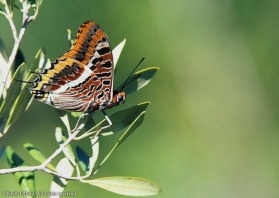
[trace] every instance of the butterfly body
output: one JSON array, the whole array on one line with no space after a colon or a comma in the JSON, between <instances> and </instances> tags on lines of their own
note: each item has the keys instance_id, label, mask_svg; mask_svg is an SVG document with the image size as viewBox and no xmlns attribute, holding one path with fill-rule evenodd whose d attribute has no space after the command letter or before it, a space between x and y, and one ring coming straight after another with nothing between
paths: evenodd
<instances>
[{"instance_id":1,"label":"butterfly body","mask_svg":"<svg viewBox=\"0 0 279 198\"><path fill-rule=\"evenodd\" d=\"M70 50L60 57L55 60L51 65L51 67L42 71L33 82L33 85L30 89L31 94L38 100L59 109L68 111L87 112L92 112L97 110L101 111L112 107L124 102L125 100L125 93L116 91L113 90L114 66L111 46L107 37L102 29L95 23L91 21L86 21L81 26L78 31L76 38Z\"/></svg>"}]
</instances>

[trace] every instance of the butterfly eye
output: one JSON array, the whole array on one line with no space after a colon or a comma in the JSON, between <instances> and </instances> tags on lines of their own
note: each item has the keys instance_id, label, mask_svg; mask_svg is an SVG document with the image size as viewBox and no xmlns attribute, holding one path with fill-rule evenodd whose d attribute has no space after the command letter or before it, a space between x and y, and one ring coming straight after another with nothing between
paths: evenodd
<instances>
[{"instance_id":1,"label":"butterfly eye","mask_svg":"<svg viewBox=\"0 0 279 198\"><path fill-rule=\"evenodd\" d=\"M117 98L118 102L121 102L123 100L123 96L122 95L118 95Z\"/></svg>"}]
</instances>

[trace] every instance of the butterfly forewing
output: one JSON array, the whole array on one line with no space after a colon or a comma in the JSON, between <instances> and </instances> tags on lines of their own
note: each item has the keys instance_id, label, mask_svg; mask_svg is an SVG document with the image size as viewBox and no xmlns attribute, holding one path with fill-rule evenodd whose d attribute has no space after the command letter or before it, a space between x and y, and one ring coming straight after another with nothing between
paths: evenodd
<instances>
[{"instance_id":1,"label":"butterfly forewing","mask_svg":"<svg viewBox=\"0 0 279 198\"><path fill-rule=\"evenodd\" d=\"M56 60L49 69L45 69L34 81L31 91L35 98L41 101L60 109L72 111L80 111L87 112L104 109L108 106L112 100L113 82L113 59L111 47L108 39L104 32L96 23L89 21L83 23L79 29L75 40L70 50Z\"/></svg>"}]
</instances>

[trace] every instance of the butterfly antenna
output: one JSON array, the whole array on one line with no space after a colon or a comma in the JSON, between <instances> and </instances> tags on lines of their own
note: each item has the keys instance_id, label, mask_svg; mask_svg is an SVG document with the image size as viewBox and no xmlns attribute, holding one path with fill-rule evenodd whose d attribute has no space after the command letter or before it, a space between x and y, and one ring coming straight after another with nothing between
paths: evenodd
<instances>
[{"instance_id":1,"label":"butterfly antenna","mask_svg":"<svg viewBox=\"0 0 279 198\"><path fill-rule=\"evenodd\" d=\"M32 71L27 71L30 73L34 74L38 76L40 75L40 73Z\"/></svg>"},{"instance_id":2,"label":"butterfly antenna","mask_svg":"<svg viewBox=\"0 0 279 198\"><path fill-rule=\"evenodd\" d=\"M33 82L31 81L27 81L15 79L16 81L24 83L28 83L33 84Z\"/></svg>"},{"instance_id":3,"label":"butterfly antenna","mask_svg":"<svg viewBox=\"0 0 279 198\"><path fill-rule=\"evenodd\" d=\"M127 78L123 84L120 90L120 92L129 84L133 81L137 79L137 77L138 79L140 75L137 76L129 82L128 81L129 79L135 71L140 65L143 61L145 58L146 57L143 57L132 71Z\"/></svg>"},{"instance_id":4,"label":"butterfly antenna","mask_svg":"<svg viewBox=\"0 0 279 198\"><path fill-rule=\"evenodd\" d=\"M136 76L131 80L124 85L126 86L122 86L123 88L119 91L121 91L130 84L141 76L140 74Z\"/></svg>"}]
</instances>

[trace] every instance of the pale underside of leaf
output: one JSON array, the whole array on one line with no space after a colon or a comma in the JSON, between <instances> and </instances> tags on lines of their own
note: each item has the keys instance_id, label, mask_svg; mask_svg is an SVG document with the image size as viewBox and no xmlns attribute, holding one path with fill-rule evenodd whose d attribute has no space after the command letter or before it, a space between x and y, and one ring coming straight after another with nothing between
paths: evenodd
<instances>
[{"instance_id":1,"label":"pale underside of leaf","mask_svg":"<svg viewBox=\"0 0 279 198\"><path fill-rule=\"evenodd\" d=\"M118 194L130 196L149 196L158 194L160 192L160 188L155 184L145 179L132 177L103 177L105 178L100 178L92 180L85 180L84 182L104 189Z\"/></svg>"},{"instance_id":2,"label":"pale underside of leaf","mask_svg":"<svg viewBox=\"0 0 279 198\"><path fill-rule=\"evenodd\" d=\"M66 156L68 160L72 163L73 166L76 166L75 156L72 148L70 144L68 144L63 150L64 155ZM66 138L67 137L63 136L62 129L60 127L56 127L55 135L56 139L56 140L60 145L64 143L66 139Z\"/></svg>"},{"instance_id":3,"label":"pale underside of leaf","mask_svg":"<svg viewBox=\"0 0 279 198\"><path fill-rule=\"evenodd\" d=\"M113 56L114 64L114 69L115 69L121 53L125 45L126 41L126 39L123 40L123 41L114 48L112 52Z\"/></svg>"},{"instance_id":4,"label":"pale underside of leaf","mask_svg":"<svg viewBox=\"0 0 279 198\"><path fill-rule=\"evenodd\" d=\"M68 177L72 176L74 169L74 168L66 157L60 160L56 167L57 172L62 175ZM68 180L54 176L53 180L51 184L50 192L55 192L58 194L50 196L52 198L59 198L59 197L58 193L64 191L64 189L68 183Z\"/></svg>"}]
</instances>

